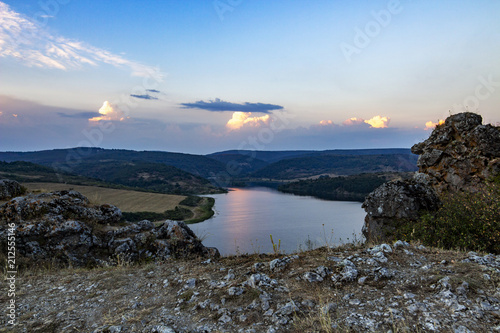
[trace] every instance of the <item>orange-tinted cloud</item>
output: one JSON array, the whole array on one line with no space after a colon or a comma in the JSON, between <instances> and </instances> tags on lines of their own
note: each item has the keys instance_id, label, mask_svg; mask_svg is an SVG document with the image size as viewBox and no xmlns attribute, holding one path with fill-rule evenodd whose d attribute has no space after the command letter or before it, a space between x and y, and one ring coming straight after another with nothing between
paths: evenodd
<instances>
[{"instance_id":1,"label":"orange-tinted cloud","mask_svg":"<svg viewBox=\"0 0 500 333\"><path fill-rule=\"evenodd\" d=\"M226 127L231 130L236 130L248 125L249 126L257 127L262 125L266 125L269 123L270 117L269 115L266 115L258 117L252 117L252 112L234 112L231 119L227 122Z\"/></svg>"},{"instance_id":2,"label":"orange-tinted cloud","mask_svg":"<svg viewBox=\"0 0 500 333\"><path fill-rule=\"evenodd\" d=\"M323 126L331 125L335 124L330 120L321 120L319 124Z\"/></svg>"},{"instance_id":3,"label":"orange-tinted cloud","mask_svg":"<svg viewBox=\"0 0 500 333\"><path fill-rule=\"evenodd\" d=\"M382 117L379 115L376 116L368 120L364 120L364 122L368 124L373 128L387 128L390 121L390 118L388 117Z\"/></svg>"},{"instance_id":4,"label":"orange-tinted cloud","mask_svg":"<svg viewBox=\"0 0 500 333\"><path fill-rule=\"evenodd\" d=\"M99 110L100 115L102 116L90 118L89 121L92 122L98 122L103 120L106 121L122 121L126 118L124 112L120 110L119 109L119 108L107 101L105 101L102 106Z\"/></svg>"},{"instance_id":5,"label":"orange-tinted cloud","mask_svg":"<svg viewBox=\"0 0 500 333\"><path fill-rule=\"evenodd\" d=\"M443 124L444 124L445 120L440 119L437 123L435 123L431 121L429 121L425 123L425 128L423 129L428 130L433 129L437 126Z\"/></svg>"},{"instance_id":6,"label":"orange-tinted cloud","mask_svg":"<svg viewBox=\"0 0 500 333\"><path fill-rule=\"evenodd\" d=\"M346 120L342 123L345 126L350 126L357 125L361 124L365 122L362 118L353 117Z\"/></svg>"}]
</instances>

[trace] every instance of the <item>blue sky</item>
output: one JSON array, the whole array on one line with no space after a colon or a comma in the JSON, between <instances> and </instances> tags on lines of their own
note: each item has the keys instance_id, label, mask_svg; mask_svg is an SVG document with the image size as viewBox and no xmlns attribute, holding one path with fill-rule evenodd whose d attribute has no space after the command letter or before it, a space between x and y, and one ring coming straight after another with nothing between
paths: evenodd
<instances>
[{"instance_id":1,"label":"blue sky","mask_svg":"<svg viewBox=\"0 0 500 333\"><path fill-rule=\"evenodd\" d=\"M157 1L93 1L59 0L14 1L2 0L0 8L0 150L32 150L71 147L81 145L119 148L206 153L227 149L311 149L409 147L429 135L432 125L450 114L467 110L480 113L486 122L500 122L500 19L500 1L267 1L253 0Z\"/></svg>"}]
</instances>

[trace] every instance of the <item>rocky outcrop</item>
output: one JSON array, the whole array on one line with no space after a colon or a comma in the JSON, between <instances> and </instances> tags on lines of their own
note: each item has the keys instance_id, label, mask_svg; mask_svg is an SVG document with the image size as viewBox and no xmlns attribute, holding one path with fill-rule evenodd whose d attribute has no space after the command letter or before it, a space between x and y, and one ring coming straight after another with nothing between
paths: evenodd
<instances>
[{"instance_id":1,"label":"rocky outcrop","mask_svg":"<svg viewBox=\"0 0 500 333\"><path fill-rule=\"evenodd\" d=\"M436 209L440 206L439 195L445 193L453 193L459 191L473 191L486 181L498 176L500 172L500 128L489 125L482 125L482 117L473 113L466 112L451 116L441 125L437 126L428 139L412 147L412 152L419 155L418 163L419 171L412 180L387 182L368 195L362 206L367 213L363 229L363 233L367 240L383 240L389 238L391 233L401 222L410 223L418 219L422 211L431 211Z\"/></svg>"},{"instance_id":2,"label":"rocky outcrop","mask_svg":"<svg viewBox=\"0 0 500 333\"><path fill-rule=\"evenodd\" d=\"M0 200L5 200L13 198L21 195L25 193L26 189L19 184L18 182L12 180L4 179L0 179Z\"/></svg>"},{"instance_id":3,"label":"rocky outcrop","mask_svg":"<svg viewBox=\"0 0 500 333\"><path fill-rule=\"evenodd\" d=\"M165 259L171 257L206 256L218 256L218 250L204 247L199 239L183 222L167 221L158 226L146 220L138 223L121 222L121 212L117 207L110 205L91 205L86 197L75 191L62 191L16 198L0 206L0 236L2 241L7 239L6 235L9 225L14 225L16 238L16 250L19 255L30 263L37 263L52 261L62 264L71 264L77 266L95 265L102 264L106 265L121 262L133 262L141 260Z\"/></svg>"},{"instance_id":4,"label":"rocky outcrop","mask_svg":"<svg viewBox=\"0 0 500 333\"><path fill-rule=\"evenodd\" d=\"M474 190L480 184L500 173L500 128L490 124L482 125L482 116L473 113L467 112L448 117L443 125L437 126L428 139L412 147L412 152L420 156L417 164L420 172L429 176L430 184L438 193L453 192L464 190Z\"/></svg>"},{"instance_id":5,"label":"rocky outcrop","mask_svg":"<svg viewBox=\"0 0 500 333\"><path fill-rule=\"evenodd\" d=\"M399 241L393 244L382 244L372 247L357 247L324 248L286 257L263 254L221 258L217 260L169 260L163 265L140 265L115 269L66 271L49 270L34 277L28 274L19 276L17 283L22 292L16 297L17 313L20 319L15 327L8 324L6 319L0 320L0 328L12 332L196 332L280 332L498 332L500 328L500 256L440 250Z\"/></svg>"},{"instance_id":6,"label":"rocky outcrop","mask_svg":"<svg viewBox=\"0 0 500 333\"><path fill-rule=\"evenodd\" d=\"M418 218L421 211L432 211L438 208L439 200L434 190L429 186L417 180L413 179L404 181L393 181L385 183L368 195L362 206L367 213L362 231L365 237L370 240L381 239L386 239L394 230L398 223L402 221L415 220Z\"/></svg>"}]
</instances>

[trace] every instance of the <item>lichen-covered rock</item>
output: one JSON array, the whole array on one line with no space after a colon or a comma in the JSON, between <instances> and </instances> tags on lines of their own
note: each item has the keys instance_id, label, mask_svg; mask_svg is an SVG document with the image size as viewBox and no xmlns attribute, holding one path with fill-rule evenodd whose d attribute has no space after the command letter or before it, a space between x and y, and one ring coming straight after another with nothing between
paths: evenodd
<instances>
[{"instance_id":1,"label":"lichen-covered rock","mask_svg":"<svg viewBox=\"0 0 500 333\"><path fill-rule=\"evenodd\" d=\"M64 264L70 263L77 266L114 263L118 260L130 262L147 259L165 259L171 257L204 256L215 257L219 255L217 249L206 248L191 230L183 222L167 221L156 227L149 220L123 225L121 221L121 212L117 207L110 205L91 205L86 197L75 191L62 191L16 198L0 207L0 241L7 239L6 235L8 224L15 224L16 251L22 257L33 263L40 263L46 261L54 261Z\"/></svg>"},{"instance_id":2,"label":"lichen-covered rock","mask_svg":"<svg viewBox=\"0 0 500 333\"><path fill-rule=\"evenodd\" d=\"M362 206L367 213L363 229L363 233L368 240L383 240L389 237L392 231L401 223L408 223L419 218L421 211L434 211L440 206L439 195L445 193L452 193L460 191L473 191L488 180L498 176L500 172L500 128L490 125L482 125L482 116L472 113L466 112L448 117L442 125L437 126L428 139L412 147L412 152L419 155L418 163L419 171L412 180L396 181L383 184L368 196Z\"/></svg>"},{"instance_id":3,"label":"lichen-covered rock","mask_svg":"<svg viewBox=\"0 0 500 333\"><path fill-rule=\"evenodd\" d=\"M386 182L368 195L362 206L367 213L362 231L364 235L367 239L387 239L390 234L399 223L417 219L423 210L431 211L438 208L439 200L432 187L415 180L399 181Z\"/></svg>"},{"instance_id":4,"label":"lichen-covered rock","mask_svg":"<svg viewBox=\"0 0 500 333\"><path fill-rule=\"evenodd\" d=\"M500 128L490 124L482 125L482 116L473 113L467 112L448 117L443 125L437 126L428 139L412 147L412 152L419 155L418 163L419 171L429 176L430 185L439 193L466 190L474 190L478 185L500 173Z\"/></svg>"},{"instance_id":5,"label":"lichen-covered rock","mask_svg":"<svg viewBox=\"0 0 500 333\"><path fill-rule=\"evenodd\" d=\"M13 198L21 195L25 193L26 189L19 184L18 182L12 180L4 179L0 179L0 200L5 200Z\"/></svg>"}]
</instances>

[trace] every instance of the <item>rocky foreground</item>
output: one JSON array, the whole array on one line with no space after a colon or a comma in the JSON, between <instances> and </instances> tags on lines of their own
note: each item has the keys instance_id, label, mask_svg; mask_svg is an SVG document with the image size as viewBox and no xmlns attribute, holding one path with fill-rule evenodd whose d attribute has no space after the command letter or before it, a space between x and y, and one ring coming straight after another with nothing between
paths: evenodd
<instances>
[{"instance_id":1,"label":"rocky foreground","mask_svg":"<svg viewBox=\"0 0 500 333\"><path fill-rule=\"evenodd\" d=\"M49 270L21 274L17 281L18 291L17 298L18 324L12 328L2 316L3 331L26 332L295 332L488 332L500 331L500 256L447 251L413 245L399 241L393 244L383 244L368 248L351 245L332 249L326 247L312 251L286 256L259 255L226 257L215 259L172 259L157 263L90 269ZM7 302L6 295L2 294L2 303Z\"/></svg>"}]
</instances>

